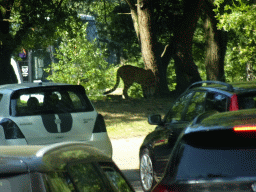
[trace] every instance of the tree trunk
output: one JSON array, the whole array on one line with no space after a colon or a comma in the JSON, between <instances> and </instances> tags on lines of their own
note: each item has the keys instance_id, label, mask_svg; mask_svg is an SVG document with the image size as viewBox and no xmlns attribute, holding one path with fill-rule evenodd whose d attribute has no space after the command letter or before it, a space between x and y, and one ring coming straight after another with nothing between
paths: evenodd
<instances>
[{"instance_id":1,"label":"tree trunk","mask_svg":"<svg viewBox=\"0 0 256 192\"><path fill-rule=\"evenodd\" d=\"M13 83L17 83L17 78L14 71L13 67L11 66L11 62L12 44L12 40L9 34L9 22L5 21L0 21L0 33L2 37L1 36L0 53L0 85L4 84Z\"/></svg>"},{"instance_id":2,"label":"tree trunk","mask_svg":"<svg viewBox=\"0 0 256 192\"><path fill-rule=\"evenodd\" d=\"M162 90L161 92L163 96L168 96L170 95L170 91L168 87L167 76L167 69L174 54L174 51L172 46L170 46L171 44L170 42L169 44L164 46L162 45L158 46L159 48L157 52L157 55L160 55L161 61L161 65L159 66L158 67L160 74L160 83Z\"/></svg>"},{"instance_id":3,"label":"tree trunk","mask_svg":"<svg viewBox=\"0 0 256 192\"><path fill-rule=\"evenodd\" d=\"M145 69L151 69L155 76L155 96L165 96L169 94L169 90L168 88L166 75L167 71L167 67L169 63L166 58L161 58L161 54L163 50L157 42L157 38L154 31L155 29L153 20L154 18L153 13L152 0L137 0L137 5L131 4L131 0L125 0L130 7L135 30L137 35L140 46L145 67ZM136 5L138 10L135 10ZM163 65L162 60L164 63Z\"/></svg>"},{"instance_id":4,"label":"tree trunk","mask_svg":"<svg viewBox=\"0 0 256 192\"><path fill-rule=\"evenodd\" d=\"M14 0L10 0L5 2L3 8L0 12L0 70L0 85L5 84L12 83L16 83L18 82L13 68L11 65L11 55L14 49L14 43L16 43L13 39L10 34L10 25L9 20L11 16L12 5L14 4Z\"/></svg>"},{"instance_id":5,"label":"tree trunk","mask_svg":"<svg viewBox=\"0 0 256 192\"><path fill-rule=\"evenodd\" d=\"M155 76L155 88L156 93L159 93L160 89L160 76L159 71L157 66L160 65L156 53L156 45L155 47L157 41L155 36L153 22L153 15L152 4L151 0L138 0L137 2L137 6L138 20L139 26L140 40L142 56L144 61L145 69L151 69Z\"/></svg>"},{"instance_id":6,"label":"tree trunk","mask_svg":"<svg viewBox=\"0 0 256 192\"><path fill-rule=\"evenodd\" d=\"M0 51L0 69L0 85L7 84L17 83L18 82L13 68L11 64L11 52L10 52L7 50L6 50L8 46L1 46Z\"/></svg>"},{"instance_id":7,"label":"tree trunk","mask_svg":"<svg viewBox=\"0 0 256 192\"><path fill-rule=\"evenodd\" d=\"M196 24L199 18L202 4L203 0L193 0L195 1L188 0L184 0L184 11L182 20L179 26L176 27L174 35L175 37L175 43L176 49L174 57L175 62L176 78L177 84L176 88L177 92L182 92L192 83L197 81L201 81L201 78L198 69L193 60L192 53L192 43L194 32L196 28Z\"/></svg>"},{"instance_id":8,"label":"tree trunk","mask_svg":"<svg viewBox=\"0 0 256 192\"><path fill-rule=\"evenodd\" d=\"M227 33L223 31L219 30L217 30L217 21L215 17L213 2L213 0L206 0L204 4L204 8L205 12L207 15L205 21L205 26L204 24L205 30L207 43L206 44L206 58L205 62L206 68L207 80L210 80L225 81L224 64L225 55L226 51L227 43Z\"/></svg>"}]
</instances>

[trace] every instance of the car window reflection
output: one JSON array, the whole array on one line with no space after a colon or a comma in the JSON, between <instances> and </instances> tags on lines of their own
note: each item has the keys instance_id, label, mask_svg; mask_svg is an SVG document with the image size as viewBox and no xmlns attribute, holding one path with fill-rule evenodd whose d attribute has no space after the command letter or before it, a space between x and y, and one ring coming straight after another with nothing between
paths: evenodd
<instances>
[{"instance_id":1,"label":"car window reflection","mask_svg":"<svg viewBox=\"0 0 256 192\"><path fill-rule=\"evenodd\" d=\"M68 171L70 174L74 183L79 191L80 192L86 192L90 191L97 192L104 192L108 190L106 190L106 186L104 183L102 179L102 177L99 173L97 169L93 164L89 163L76 163L78 164L73 164L69 166L68 167Z\"/></svg>"},{"instance_id":2,"label":"car window reflection","mask_svg":"<svg viewBox=\"0 0 256 192\"><path fill-rule=\"evenodd\" d=\"M165 118L166 123L175 122L173 121L177 122L175 121L180 121L182 120L182 116L186 106L190 99L193 94L193 92L186 94L180 97L174 104L172 108L167 114Z\"/></svg>"},{"instance_id":3,"label":"car window reflection","mask_svg":"<svg viewBox=\"0 0 256 192\"><path fill-rule=\"evenodd\" d=\"M196 92L193 96L187 110L185 117L185 121L191 121L198 115L204 112L204 105L206 94L206 92Z\"/></svg>"},{"instance_id":4,"label":"car window reflection","mask_svg":"<svg viewBox=\"0 0 256 192\"><path fill-rule=\"evenodd\" d=\"M104 165L106 166L102 166L103 171L104 171L111 182L116 189L117 191L128 192L132 192L132 190L127 183L120 173L113 167L111 167Z\"/></svg>"},{"instance_id":5,"label":"car window reflection","mask_svg":"<svg viewBox=\"0 0 256 192\"><path fill-rule=\"evenodd\" d=\"M44 174L44 176L43 177L47 192L53 192L51 191L58 192L75 192L75 190L74 186L71 181L67 173L63 172L51 172Z\"/></svg>"}]
</instances>

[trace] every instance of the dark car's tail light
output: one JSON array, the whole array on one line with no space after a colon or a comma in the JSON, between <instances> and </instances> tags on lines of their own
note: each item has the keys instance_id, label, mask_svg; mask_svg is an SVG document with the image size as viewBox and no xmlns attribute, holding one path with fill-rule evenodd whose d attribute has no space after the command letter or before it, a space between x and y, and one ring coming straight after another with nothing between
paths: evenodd
<instances>
[{"instance_id":1,"label":"dark car's tail light","mask_svg":"<svg viewBox=\"0 0 256 192\"><path fill-rule=\"evenodd\" d=\"M0 125L3 127L5 135L5 139L14 139L25 138L23 134L17 125L12 120L5 118L0 121Z\"/></svg>"},{"instance_id":2,"label":"dark car's tail light","mask_svg":"<svg viewBox=\"0 0 256 192\"><path fill-rule=\"evenodd\" d=\"M239 110L238 103L237 95L235 93L231 98L230 102L229 111L235 111Z\"/></svg>"},{"instance_id":3,"label":"dark car's tail light","mask_svg":"<svg viewBox=\"0 0 256 192\"><path fill-rule=\"evenodd\" d=\"M104 119L102 115L100 114L98 114L94 127L93 132L94 133L107 132L106 129L106 127Z\"/></svg>"},{"instance_id":4,"label":"dark car's tail light","mask_svg":"<svg viewBox=\"0 0 256 192\"><path fill-rule=\"evenodd\" d=\"M232 129L236 132L256 132L256 125L246 125L242 126L236 126Z\"/></svg>"}]
</instances>

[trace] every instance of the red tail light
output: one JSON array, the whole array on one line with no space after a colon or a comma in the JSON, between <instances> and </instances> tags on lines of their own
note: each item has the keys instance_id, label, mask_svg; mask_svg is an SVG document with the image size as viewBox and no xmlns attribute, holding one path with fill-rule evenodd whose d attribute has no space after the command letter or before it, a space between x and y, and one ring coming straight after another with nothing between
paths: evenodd
<instances>
[{"instance_id":1,"label":"red tail light","mask_svg":"<svg viewBox=\"0 0 256 192\"><path fill-rule=\"evenodd\" d=\"M246 125L242 126L236 126L232 129L236 132L250 132L255 131L256 133L256 125Z\"/></svg>"},{"instance_id":2,"label":"red tail light","mask_svg":"<svg viewBox=\"0 0 256 192\"><path fill-rule=\"evenodd\" d=\"M238 103L237 95L235 93L231 98L230 102L229 111L235 111L239 110Z\"/></svg>"}]
</instances>

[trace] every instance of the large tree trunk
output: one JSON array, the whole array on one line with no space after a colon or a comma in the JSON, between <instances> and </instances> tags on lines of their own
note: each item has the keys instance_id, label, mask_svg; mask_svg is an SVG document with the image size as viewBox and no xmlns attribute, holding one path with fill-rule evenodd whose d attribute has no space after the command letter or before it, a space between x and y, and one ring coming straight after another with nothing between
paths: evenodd
<instances>
[{"instance_id":1,"label":"large tree trunk","mask_svg":"<svg viewBox=\"0 0 256 192\"><path fill-rule=\"evenodd\" d=\"M192 43L194 32L196 28L196 24L199 18L201 12L200 12L203 0L184 0L184 11L182 20L179 26L175 27L175 42L176 50L174 58L175 62L176 78L177 84L176 89L178 92L182 92L192 83L197 81L201 81L201 78L198 69L193 60L192 53Z\"/></svg>"},{"instance_id":2,"label":"large tree trunk","mask_svg":"<svg viewBox=\"0 0 256 192\"><path fill-rule=\"evenodd\" d=\"M0 51L0 69L0 85L7 84L17 83L18 82L13 67L11 65L11 53L5 50L7 49L6 47L8 46L1 46Z\"/></svg>"},{"instance_id":3,"label":"large tree trunk","mask_svg":"<svg viewBox=\"0 0 256 192\"><path fill-rule=\"evenodd\" d=\"M206 15L205 23L204 28L205 26L206 40L206 58L205 62L206 68L207 80L212 80L225 81L224 66L224 62L227 44L227 33L223 31L219 30L217 30L217 19L215 18L215 14L213 10L214 8L213 4L213 0L205 0L204 6L203 7L205 11Z\"/></svg>"},{"instance_id":4,"label":"large tree trunk","mask_svg":"<svg viewBox=\"0 0 256 192\"><path fill-rule=\"evenodd\" d=\"M0 13L0 85L10 83L17 83L17 78L14 71L13 67L11 65L11 55L14 49L14 45L15 41L12 38L10 34L10 25L9 20L11 16L12 4L13 6L14 0L8 0L10 1L6 1L3 5L2 4L3 8L6 8L6 11L1 10Z\"/></svg>"},{"instance_id":5,"label":"large tree trunk","mask_svg":"<svg viewBox=\"0 0 256 192\"><path fill-rule=\"evenodd\" d=\"M159 94L160 88L160 77L158 67L157 67L159 62L158 58L156 54L156 44L157 40L155 36L153 23L153 19L152 0L138 0L137 3L138 22L139 26L140 41L142 56L144 61L145 69L151 69L155 76L155 92Z\"/></svg>"},{"instance_id":6,"label":"large tree trunk","mask_svg":"<svg viewBox=\"0 0 256 192\"><path fill-rule=\"evenodd\" d=\"M154 31L155 30L154 23L153 18L154 20L153 9L153 0L137 0L137 4L136 6L129 0L125 0L130 7L135 30L138 38L139 43L141 47L142 56L144 61L145 69L151 69L155 76L155 96L165 96L169 94L169 91L166 78L167 68L169 62L168 62L166 58L161 60L161 54L163 50L159 51L160 47L158 43L157 44L157 39L156 35ZM162 60L163 60L164 64L163 66Z\"/></svg>"},{"instance_id":7,"label":"large tree trunk","mask_svg":"<svg viewBox=\"0 0 256 192\"><path fill-rule=\"evenodd\" d=\"M1 36L0 41L1 42L0 47L0 85L10 83L17 83L17 78L14 71L13 67L11 65L11 60L12 46L12 40L9 34L9 22L5 21L0 21L0 32Z\"/></svg>"},{"instance_id":8,"label":"large tree trunk","mask_svg":"<svg viewBox=\"0 0 256 192\"><path fill-rule=\"evenodd\" d=\"M158 48L157 55L160 55L161 61L161 65L158 66L160 78L160 86L162 90L161 92L163 96L168 96L170 95L170 91L168 87L167 76L167 69L174 54L174 50L172 46L170 46L171 44L170 42L169 44L164 46L161 44L162 45L158 45Z\"/></svg>"}]
</instances>

